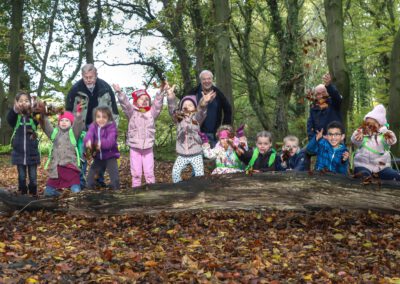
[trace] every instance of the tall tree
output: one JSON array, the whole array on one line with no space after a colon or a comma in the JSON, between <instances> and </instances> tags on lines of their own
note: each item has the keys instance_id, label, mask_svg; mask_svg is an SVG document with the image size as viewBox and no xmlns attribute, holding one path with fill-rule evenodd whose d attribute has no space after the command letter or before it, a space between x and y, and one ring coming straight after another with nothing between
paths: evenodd
<instances>
[{"instance_id":1,"label":"tall tree","mask_svg":"<svg viewBox=\"0 0 400 284\"><path fill-rule=\"evenodd\" d=\"M267 48L270 42L270 36L269 32L264 30L266 25L266 20L264 16L264 9L258 6L260 4L250 0L243 1L235 1L233 6L238 8L239 15L232 18L231 23L233 33L231 45L238 57L241 66L240 70L243 70L243 80L246 86L249 102L263 128L267 130L271 130L271 119L268 113L266 102L267 95L260 81L261 73L267 62ZM254 23L257 16L259 15L262 21L258 24L264 29L253 32L256 27ZM262 35L261 42L256 44L254 43L253 34ZM257 48L261 44L261 51ZM253 15L257 12L256 16Z\"/></svg>"},{"instance_id":2,"label":"tall tree","mask_svg":"<svg viewBox=\"0 0 400 284\"><path fill-rule=\"evenodd\" d=\"M302 65L298 63L300 55L299 56L300 44L300 33L299 12L304 2L301 0L291 0L285 1L285 6L287 15L286 20L286 25L283 24L283 20L279 9L277 0L267 0L268 5L271 17L271 29L275 36L277 43L279 52L280 72L278 83L278 93L276 98L275 113L275 119L273 127L273 131L279 139L288 134L288 107L291 96L294 91L295 83L303 76Z\"/></svg>"},{"instance_id":3,"label":"tall tree","mask_svg":"<svg viewBox=\"0 0 400 284\"><path fill-rule=\"evenodd\" d=\"M388 116L391 129L396 133L397 137L400 132L399 110L400 108L400 26L397 31L395 39L392 48L391 56L390 61L390 84L389 103ZM393 151L397 157L400 155L400 143L398 143L393 147Z\"/></svg>"},{"instance_id":4,"label":"tall tree","mask_svg":"<svg viewBox=\"0 0 400 284\"><path fill-rule=\"evenodd\" d=\"M326 36L327 50L327 57L329 72L332 76L334 82L343 98L341 110L346 130L347 128L347 116L351 105L352 99L350 91L350 77L346 61L344 41L343 28L344 24L342 6L342 0L324 0L325 13L327 24L327 32Z\"/></svg>"},{"instance_id":5,"label":"tall tree","mask_svg":"<svg viewBox=\"0 0 400 284\"><path fill-rule=\"evenodd\" d=\"M79 0L79 10L80 20L82 27L84 31L85 44L85 48L86 62L89 63L94 63L94 42L99 32L102 20L102 5L101 0L96 0L96 11L92 22L89 16L89 6L90 0Z\"/></svg>"},{"instance_id":6,"label":"tall tree","mask_svg":"<svg viewBox=\"0 0 400 284\"><path fill-rule=\"evenodd\" d=\"M214 58L215 68L216 82L219 88L224 94L232 105L232 109L234 109L234 104L232 94L231 62L230 61L230 44L229 29L230 9L228 0L214 0L215 24L215 49Z\"/></svg>"}]
</instances>

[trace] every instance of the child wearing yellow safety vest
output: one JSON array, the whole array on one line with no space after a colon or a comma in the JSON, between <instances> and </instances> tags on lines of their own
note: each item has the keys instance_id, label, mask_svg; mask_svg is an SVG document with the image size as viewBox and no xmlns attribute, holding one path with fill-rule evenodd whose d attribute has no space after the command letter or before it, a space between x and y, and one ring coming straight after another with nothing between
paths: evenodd
<instances>
[{"instance_id":1,"label":"child wearing yellow safety vest","mask_svg":"<svg viewBox=\"0 0 400 284\"><path fill-rule=\"evenodd\" d=\"M37 166L40 165L40 156L38 146L38 141L36 133L38 122L32 117L32 111L31 98L29 94L20 91L16 96L13 108L9 112L7 116L7 120L9 124L14 130L11 139L12 152L11 156L12 160L12 164L17 166L18 174L18 191L23 194L27 194L29 188L29 193L33 195L37 195ZM26 184L26 178L28 172L29 182L28 187Z\"/></svg>"},{"instance_id":2,"label":"child wearing yellow safety vest","mask_svg":"<svg viewBox=\"0 0 400 284\"><path fill-rule=\"evenodd\" d=\"M273 139L271 133L267 131L262 131L257 133L256 140L256 147L248 150L238 157L246 166L246 171L250 170L253 172L261 172L274 171L275 169L276 150L272 148Z\"/></svg>"},{"instance_id":3,"label":"child wearing yellow safety vest","mask_svg":"<svg viewBox=\"0 0 400 284\"><path fill-rule=\"evenodd\" d=\"M387 126L386 111L383 105L378 105L364 117L363 126L357 129L353 134L351 138L352 143L357 147L354 157L354 172L355 176L367 177L376 174L383 180L400 180L400 176L399 172L391 168L390 146L395 144L397 141L396 135L392 131L388 130Z\"/></svg>"},{"instance_id":4,"label":"child wearing yellow safety vest","mask_svg":"<svg viewBox=\"0 0 400 284\"><path fill-rule=\"evenodd\" d=\"M47 161L45 167L48 171L49 178L47 182L44 194L46 196L57 196L61 194L61 190L65 188L70 188L73 193L81 191L80 182L80 157L77 145L77 141L84 127L82 116L80 110L76 112L76 118L72 113L67 111L59 115L58 120L58 125L54 128L46 116L44 116L44 124L43 128L46 135L49 137L53 144Z\"/></svg>"}]
</instances>

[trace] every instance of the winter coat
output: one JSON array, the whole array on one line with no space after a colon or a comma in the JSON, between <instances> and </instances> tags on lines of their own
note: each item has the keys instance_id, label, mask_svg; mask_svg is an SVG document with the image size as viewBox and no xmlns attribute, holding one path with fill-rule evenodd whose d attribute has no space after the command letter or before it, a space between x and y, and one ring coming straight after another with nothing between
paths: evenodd
<instances>
[{"instance_id":1,"label":"winter coat","mask_svg":"<svg viewBox=\"0 0 400 284\"><path fill-rule=\"evenodd\" d=\"M183 118L179 123L174 117L174 113L177 109L175 98L174 100L168 100L168 106L170 115L173 117L174 121L177 125L176 151L178 155L186 156L193 155L197 155L202 153L202 141L198 133L200 130L200 126L206 117L207 113L207 107L201 106L201 103L198 104L197 111L189 116Z\"/></svg>"},{"instance_id":2,"label":"winter coat","mask_svg":"<svg viewBox=\"0 0 400 284\"><path fill-rule=\"evenodd\" d=\"M357 129L353 134L351 138L352 143L357 147L354 157L354 167L364 167L375 173L379 172L385 168L391 167L391 159L389 150L390 146L395 144L397 141L397 139L393 132L389 130L385 127L380 128L380 134L371 136L364 136L365 140L358 141L354 138L357 133ZM393 138L394 137L393 141L384 140L383 133L390 132ZM379 153L375 153L369 149L372 149Z\"/></svg>"},{"instance_id":3,"label":"winter coat","mask_svg":"<svg viewBox=\"0 0 400 284\"><path fill-rule=\"evenodd\" d=\"M276 170L279 171L285 171L289 170L298 171L305 171L305 154L306 154L305 150L300 150L299 152L289 158L288 161L284 162L282 161L281 156L282 152L278 152L275 166L276 164Z\"/></svg>"},{"instance_id":4,"label":"winter coat","mask_svg":"<svg viewBox=\"0 0 400 284\"><path fill-rule=\"evenodd\" d=\"M76 115L76 107L79 102L81 102L82 108L81 112L83 117L83 121L84 125L89 126L93 121L93 110L98 106L109 106L112 111L114 120L118 123L118 110L114 93L112 89L108 83L101 79L97 78L93 91L89 90L84 83L83 79L79 80L78 82L73 85L68 94L66 100L66 110L72 112Z\"/></svg>"},{"instance_id":5,"label":"winter coat","mask_svg":"<svg viewBox=\"0 0 400 284\"><path fill-rule=\"evenodd\" d=\"M312 139L320 129L324 129L324 134L328 133L327 132L327 128L328 124L334 121L342 122L342 117L340 111L341 104L342 98L338 91L333 84L326 86L329 97L327 100L328 106L326 109L322 109L318 106L314 106L310 107L310 112L309 117L307 121L307 133L309 141L313 140Z\"/></svg>"},{"instance_id":6,"label":"winter coat","mask_svg":"<svg viewBox=\"0 0 400 284\"><path fill-rule=\"evenodd\" d=\"M78 161L79 157L77 157L75 147L72 145L69 134L69 128L65 130L62 129L57 126L58 132L53 142L52 148L53 147L51 160L49 164L48 173L49 171L48 178L58 178L57 165L66 166L78 169ZM73 133L77 142L84 127L82 116L76 116L74 122L72 126ZM54 128L47 117L45 115L44 120L44 132L50 139L53 132Z\"/></svg>"},{"instance_id":7,"label":"winter coat","mask_svg":"<svg viewBox=\"0 0 400 284\"><path fill-rule=\"evenodd\" d=\"M235 169L238 171L243 171L244 167L243 163L240 161L237 155L234 150L230 147L226 150L218 143L215 147L211 149L209 144L207 143L202 145L203 149L203 153L206 158L213 160L215 159L217 168L228 168Z\"/></svg>"},{"instance_id":8,"label":"winter coat","mask_svg":"<svg viewBox=\"0 0 400 284\"><path fill-rule=\"evenodd\" d=\"M347 174L348 164L348 159L345 161L342 160L342 157L345 152L348 151L345 145L341 143L336 149L331 145L327 139L321 138L318 142L315 137L307 144L306 151L310 154L317 155L317 160L315 166L315 170L320 171L327 170L331 172L342 174Z\"/></svg>"},{"instance_id":9,"label":"winter coat","mask_svg":"<svg viewBox=\"0 0 400 284\"><path fill-rule=\"evenodd\" d=\"M216 96L214 100L208 104L207 109L207 116L204 121L201 125L201 132L207 133L211 133L215 134L218 128L222 124L228 124L228 125L232 124L232 109L231 105L225 96L217 87L213 86L213 90L216 92ZM192 89L189 93L189 95L195 95L198 102L202 99L202 88L200 83L196 88Z\"/></svg>"},{"instance_id":10,"label":"winter coat","mask_svg":"<svg viewBox=\"0 0 400 284\"><path fill-rule=\"evenodd\" d=\"M155 140L155 121L158 117L162 109L162 105L164 96L159 93L157 93L154 101L149 111L145 112L141 112L136 106L130 103L127 97L124 93L120 92L118 95L118 99L121 105L123 111L127 116L129 121L128 128L127 143L130 148L134 148L142 150L152 148L154 144Z\"/></svg>"},{"instance_id":11,"label":"winter coat","mask_svg":"<svg viewBox=\"0 0 400 284\"><path fill-rule=\"evenodd\" d=\"M30 116L21 116L21 122L20 127L16 130L15 135L11 141L12 151L11 157L13 165L31 165L40 164L40 156L38 146L39 142L37 138L31 134L35 134L29 121L31 118L36 127L39 123ZM14 129L16 126L18 118L18 114L12 109L8 112L7 119L10 126Z\"/></svg>"},{"instance_id":12,"label":"winter coat","mask_svg":"<svg viewBox=\"0 0 400 284\"><path fill-rule=\"evenodd\" d=\"M99 144L99 141L101 146L100 151L96 154L95 159L104 160L115 158L119 158L120 154L118 148L117 140L118 134L117 127L115 121L111 121L102 127L98 126L96 122L94 122L90 125L87 133L84 139L84 146L90 139L92 145Z\"/></svg>"},{"instance_id":13,"label":"winter coat","mask_svg":"<svg viewBox=\"0 0 400 284\"><path fill-rule=\"evenodd\" d=\"M275 162L274 160L271 166L269 166L269 161L271 156L275 150L270 149L265 153L264 154L260 153L255 161L253 166L252 168L253 170L257 170L262 172L273 171L275 170ZM249 165L250 162L252 158L255 148L251 148L243 153L243 154L239 156L239 158L245 165Z\"/></svg>"}]
</instances>

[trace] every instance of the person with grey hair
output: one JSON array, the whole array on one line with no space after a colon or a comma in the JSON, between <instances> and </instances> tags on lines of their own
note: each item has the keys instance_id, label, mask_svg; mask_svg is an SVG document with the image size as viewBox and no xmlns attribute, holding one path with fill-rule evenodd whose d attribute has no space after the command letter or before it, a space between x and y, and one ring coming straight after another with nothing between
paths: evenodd
<instances>
[{"instance_id":1,"label":"person with grey hair","mask_svg":"<svg viewBox=\"0 0 400 284\"><path fill-rule=\"evenodd\" d=\"M115 95L110 85L105 81L99 78L98 77L97 70L94 65L89 63L84 65L81 69L82 80L81 79L73 85L68 94L66 100L66 105L65 109L76 114L78 105L81 105L81 112L86 131L93 120L93 111L99 106L105 106L109 107L113 115L113 119L118 125L119 115ZM83 189L86 185L85 179L87 162L82 156L83 163L82 161L81 182L81 186ZM104 178L104 172L100 173L97 181L100 186L105 187Z\"/></svg>"},{"instance_id":2,"label":"person with grey hair","mask_svg":"<svg viewBox=\"0 0 400 284\"><path fill-rule=\"evenodd\" d=\"M108 83L98 77L96 67L92 64L86 64L81 68L82 79L81 79L73 85L68 94L66 100L66 110L76 113L76 106L80 103L82 107L82 114L86 128L93 122L93 110L98 106L107 106L112 110L113 118L118 124L119 115L114 92Z\"/></svg>"},{"instance_id":3,"label":"person with grey hair","mask_svg":"<svg viewBox=\"0 0 400 284\"><path fill-rule=\"evenodd\" d=\"M199 102L205 94L215 93L215 98L208 104L207 109L207 116L201 126L201 132L205 133L208 136L210 144L213 147L217 143L216 132L219 126L227 124L228 125L232 124L232 109L231 105L228 100L222 92L214 85L213 80L213 75L211 71L207 70L203 70L199 75L200 83L197 87L191 90L188 95L195 95Z\"/></svg>"}]
</instances>

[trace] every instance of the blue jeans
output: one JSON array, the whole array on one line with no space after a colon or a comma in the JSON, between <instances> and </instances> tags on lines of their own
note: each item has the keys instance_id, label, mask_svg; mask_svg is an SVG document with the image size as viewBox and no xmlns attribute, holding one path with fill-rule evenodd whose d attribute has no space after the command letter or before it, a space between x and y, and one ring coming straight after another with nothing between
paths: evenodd
<instances>
[{"instance_id":1,"label":"blue jeans","mask_svg":"<svg viewBox=\"0 0 400 284\"><path fill-rule=\"evenodd\" d=\"M19 190L26 194L27 190L27 188L26 181L27 173L28 171L29 181L29 187L32 188L37 186L37 165L35 164L33 165L17 165L18 177L18 186Z\"/></svg>"},{"instance_id":2,"label":"blue jeans","mask_svg":"<svg viewBox=\"0 0 400 284\"><path fill-rule=\"evenodd\" d=\"M47 185L44 192L44 196L49 197L56 197L60 195L61 195L61 191L56 189L53 187ZM77 193L80 192L81 188L79 184L76 184L71 186L71 190L73 193Z\"/></svg>"},{"instance_id":3,"label":"blue jeans","mask_svg":"<svg viewBox=\"0 0 400 284\"><path fill-rule=\"evenodd\" d=\"M400 181L400 173L397 171L389 167L388 167L386 168L385 168L379 172L378 173L379 178L382 180L393 180ZM372 172L368 169L364 167L355 167L354 170L354 174L361 173L361 174L363 177L367 177L372 175Z\"/></svg>"}]
</instances>

